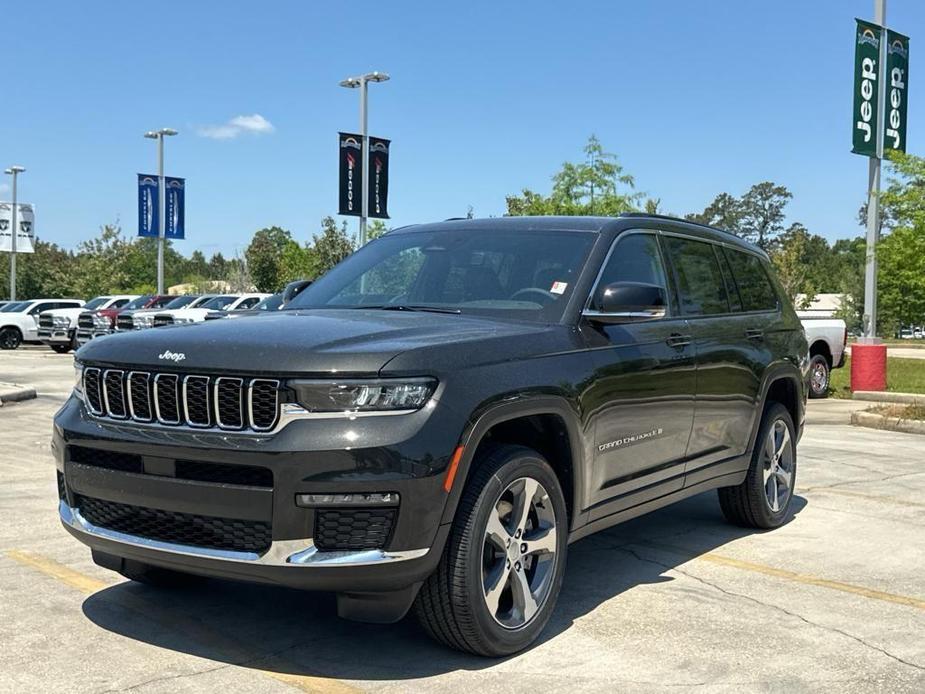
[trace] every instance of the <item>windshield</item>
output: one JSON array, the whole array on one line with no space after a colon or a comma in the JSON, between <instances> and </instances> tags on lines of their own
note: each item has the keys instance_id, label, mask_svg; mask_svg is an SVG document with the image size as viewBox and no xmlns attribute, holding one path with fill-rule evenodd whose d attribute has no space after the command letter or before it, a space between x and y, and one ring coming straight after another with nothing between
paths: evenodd
<instances>
[{"instance_id":1,"label":"windshield","mask_svg":"<svg viewBox=\"0 0 925 694\"><path fill-rule=\"evenodd\" d=\"M99 308L107 303L111 299L108 297L96 297L85 304L82 308L85 310L93 310Z\"/></svg>"},{"instance_id":2,"label":"windshield","mask_svg":"<svg viewBox=\"0 0 925 694\"><path fill-rule=\"evenodd\" d=\"M133 310L138 309L146 307L145 306L151 298L151 296L142 296L130 301L122 307L124 311L125 310Z\"/></svg>"},{"instance_id":3,"label":"windshield","mask_svg":"<svg viewBox=\"0 0 925 694\"><path fill-rule=\"evenodd\" d=\"M0 308L0 312L6 313L7 312L18 312L24 309L28 304L28 302L14 302L4 306Z\"/></svg>"},{"instance_id":4,"label":"windshield","mask_svg":"<svg viewBox=\"0 0 925 694\"><path fill-rule=\"evenodd\" d=\"M215 295L205 295L203 296L194 297L192 302L188 304L187 308L201 308L212 299L216 298Z\"/></svg>"},{"instance_id":5,"label":"windshield","mask_svg":"<svg viewBox=\"0 0 925 694\"><path fill-rule=\"evenodd\" d=\"M253 310L258 311L271 311L278 310L282 304L283 297L282 294L276 294L264 299L255 306Z\"/></svg>"},{"instance_id":6,"label":"windshield","mask_svg":"<svg viewBox=\"0 0 925 694\"><path fill-rule=\"evenodd\" d=\"M182 308L186 306L192 302L197 297L189 295L184 295L176 298L170 301L170 302L163 306L163 308L168 309L177 309Z\"/></svg>"},{"instance_id":7,"label":"windshield","mask_svg":"<svg viewBox=\"0 0 925 694\"><path fill-rule=\"evenodd\" d=\"M406 232L382 237L351 256L307 288L287 305L284 309L382 308L417 310L438 310L549 322L558 321L595 237L591 232L476 229L463 231Z\"/></svg>"},{"instance_id":8,"label":"windshield","mask_svg":"<svg viewBox=\"0 0 925 694\"><path fill-rule=\"evenodd\" d=\"M218 296L207 301L198 306L198 308L217 310L221 310L239 298L236 296Z\"/></svg>"}]
</instances>

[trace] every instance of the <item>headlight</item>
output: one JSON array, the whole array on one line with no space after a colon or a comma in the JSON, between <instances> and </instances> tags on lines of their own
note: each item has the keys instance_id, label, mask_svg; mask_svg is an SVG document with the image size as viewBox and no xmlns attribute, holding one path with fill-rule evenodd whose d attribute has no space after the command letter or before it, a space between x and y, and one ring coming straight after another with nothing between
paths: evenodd
<instances>
[{"instance_id":1,"label":"headlight","mask_svg":"<svg viewBox=\"0 0 925 694\"><path fill-rule=\"evenodd\" d=\"M173 320L174 324L183 324L196 322L192 318L180 317L174 317Z\"/></svg>"},{"instance_id":2,"label":"headlight","mask_svg":"<svg viewBox=\"0 0 925 694\"><path fill-rule=\"evenodd\" d=\"M74 378L75 376L73 391L78 398L83 399L82 381L83 371L83 365L75 360L74 363Z\"/></svg>"},{"instance_id":3,"label":"headlight","mask_svg":"<svg viewBox=\"0 0 925 694\"><path fill-rule=\"evenodd\" d=\"M54 316L53 319L53 326L57 328L69 327L70 323L70 318L63 316Z\"/></svg>"},{"instance_id":4,"label":"headlight","mask_svg":"<svg viewBox=\"0 0 925 694\"><path fill-rule=\"evenodd\" d=\"M98 315L93 317L93 324L95 328L100 329L106 329L110 327L110 321L106 316Z\"/></svg>"},{"instance_id":5,"label":"headlight","mask_svg":"<svg viewBox=\"0 0 925 694\"><path fill-rule=\"evenodd\" d=\"M436 380L424 378L396 380L328 381L292 381L289 385L295 390L297 402L309 412L354 412L407 411L419 409L425 405L432 395L436 387Z\"/></svg>"},{"instance_id":6,"label":"headlight","mask_svg":"<svg viewBox=\"0 0 925 694\"><path fill-rule=\"evenodd\" d=\"M153 315L144 315L140 316L133 316L133 322L136 328L148 328L152 327L154 318Z\"/></svg>"}]
</instances>

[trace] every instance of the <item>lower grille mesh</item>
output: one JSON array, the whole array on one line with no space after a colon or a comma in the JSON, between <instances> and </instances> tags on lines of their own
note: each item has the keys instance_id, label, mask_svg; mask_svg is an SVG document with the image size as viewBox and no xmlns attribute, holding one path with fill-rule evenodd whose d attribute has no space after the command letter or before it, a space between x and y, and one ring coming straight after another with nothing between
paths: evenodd
<instances>
[{"instance_id":1,"label":"lower grille mesh","mask_svg":"<svg viewBox=\"0 0 925 694\"><path fill-rule=\"evenodd\" d=\"M385 547L389 539L396 515L396 509L337 509L316 511L314 543L319 550L348 550L381 549Z\"/></svg>"},{"instance_id":2,"label":"lower grille mesh","mask_svg":"<svg viewBox=\"0 0 925 694\"><path fill-rule=\"evenodd\" d=\"M269 549L271 542L271 528L269 523L196 515L135 506L77 495L76 502L82 516L91 523L100 527L140 537L182 545L215 549L261 553Z\"/></svg>"}]
</instances>

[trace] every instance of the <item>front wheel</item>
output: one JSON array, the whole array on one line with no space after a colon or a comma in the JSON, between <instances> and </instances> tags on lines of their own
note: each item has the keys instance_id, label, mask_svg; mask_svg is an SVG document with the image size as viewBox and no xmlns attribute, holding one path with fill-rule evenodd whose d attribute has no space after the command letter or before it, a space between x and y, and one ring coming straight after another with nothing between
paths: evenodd
<instances>
[{"instance_id":1,"label":"front wheel","mask_svg":"<svg viewBox=\"0 0 925 694\"><path fill-rule=\"evenodd\" d=\"M65 354L71 351L72 347L71 344L61 345L63 344L55 344L50 346L54 352L58 354Z\"/></svg>"},{"instance_id":2,"label":"front wheel","mask_svg":"<svg viewBox=\"0 0 925 694\"><path fill-rule=\"evenodd\" d=\"M810 366L810 382L809 397L816 399L824 398L828 397L829 392L830 374L830 368L829 363L825 356L821 355L816 355L811 359Z\"/></svg>"},{"instance_id":3,"label":"front wheel","mask_svg":"<svg viewBox=\"0 0 925 694\"><path fill-rule=\"evenodd\" d=\"M504 656L524 649L535 640L548 622L558 597L564 573L568 529L566 506L557 475L540 454L523 446L498 446L473 462L475 470L464 491L443 556L435 573L425 582L413 606L418 619L430 636L453 648L484 656Z\"/></svg>"},{"instance_id":4,"label":"front wheel","mask_svg":"<svg viewBox=\"0 0 925 694\"><path fill-rule=\"evenodd\" d=\"M13 327L8 327L0 330L0 349L5 350L15 350L22 344L22 336L18 329Z\"/></svg>"}]
</instances>

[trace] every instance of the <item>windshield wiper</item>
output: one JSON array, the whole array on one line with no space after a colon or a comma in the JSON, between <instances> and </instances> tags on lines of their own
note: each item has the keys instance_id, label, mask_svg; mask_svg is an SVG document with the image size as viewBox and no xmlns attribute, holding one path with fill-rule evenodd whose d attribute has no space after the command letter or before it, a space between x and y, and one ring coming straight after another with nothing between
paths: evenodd
<instances>
[{"instance_id":1,"label":"windshield wiper","mask_svg":"<svg viewBox=\"0 0 925 694\"><path fill-rule=\"evenodd\" d=\"M448 314L461 314L461 309L456 309L423 305L393 304L376 307L381 310L404 311L415 311Z\"/></svg>"}]
</instances>

